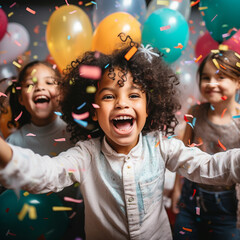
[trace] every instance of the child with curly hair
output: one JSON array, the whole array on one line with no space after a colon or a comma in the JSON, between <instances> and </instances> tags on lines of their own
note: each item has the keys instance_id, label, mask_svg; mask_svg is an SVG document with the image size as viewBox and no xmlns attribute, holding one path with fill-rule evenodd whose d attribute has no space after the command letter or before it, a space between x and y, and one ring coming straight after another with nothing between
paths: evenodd
<instances>
[{"instance_id":1,"label":"child with curly hair","mask_svg":"<svg viewBox=\"0 0 240 240\"><path fill-rule=\"evenodd\" d=\"M96 52L88 52L80 59L72 63L66 74L65 82L62 86L64 97L62 104L63 116L72 132L72 136L77 142L74 147L54 158L36 155L32 151L9 145L0 139L0 182L9 187L17 186L34 193L53 191L59 191L75 181L79 182L85 205L85 230L87 239L113 239L117 240L128 239L160 239L165 240L172 239L171 231L167 215L162 203L162 198L165 168L176 171L193 181L210 184L229 185L240 181L240 149L212 155L203 152L197 148L187 148L181 141L171 137L177 122L174 114L179 108L175 87L178 82L177 77L164 62L158 53L142 47L135 48L136 52L132 53L133 47L128 47L107 55Z\"/></svg>"},{"instance_id":2,"label":"child with curly hair","mask_svg":"<svg viewBox=\"0 0 240 240\"><path fill-rule=\"evenodd\" d=\"M230 50L225 51L221 50L213 50L201 63L198 70L199 84L199 88L202 95L207 102L192 107L189 112L189 122L191 122L192 117L196 119L195 124L186 126L183 142L187 145L194 144L198 144L200 149L210 154L227 151L226 150L240 147L240 104L235 101L236 94L240 88L240 68L238 65L240 61L240 55ZM182 193L179 203L179 207L174 229L174 239L178 240L187 238L195 240L199 239L226 240L239 239L237 227L237 201L235 188L235 184L228 186L217 186L191 182L187 179L184 179L183 188L179 176L177 176L173 197L173 204L179 200L180 193ZM191 232L187 231L182 235L182 226L192 230Z\"/></svg>"}]
</instances>

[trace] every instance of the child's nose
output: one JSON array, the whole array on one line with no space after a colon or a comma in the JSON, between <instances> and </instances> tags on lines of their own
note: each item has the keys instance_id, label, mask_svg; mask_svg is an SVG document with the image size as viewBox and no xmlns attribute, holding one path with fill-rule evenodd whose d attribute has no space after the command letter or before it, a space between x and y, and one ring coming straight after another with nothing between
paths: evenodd
<instances>
[{"instance_id":1,"label":"child's nose","mask_svg":"<svg viewBox=\"0 0 240 240\"><path fill-rule=\"evenodd\" d=\"M37 82L35 85L35 91L38 91L46 89L45 88L44 84Z\"/></svg>"},{"instance_id":2,"label":"child's nose","mask_svg":"<svg viewBox=\"0 0 240 240\"><path fill-rule=\"evenodd\" d=\"M128 108L129 106L127 99L126 99L122 97L120 98L118 98L116 102L116 106L115 104L116 108L120 108L120 109L124 108Z\"/></svg>"}]
</instances>

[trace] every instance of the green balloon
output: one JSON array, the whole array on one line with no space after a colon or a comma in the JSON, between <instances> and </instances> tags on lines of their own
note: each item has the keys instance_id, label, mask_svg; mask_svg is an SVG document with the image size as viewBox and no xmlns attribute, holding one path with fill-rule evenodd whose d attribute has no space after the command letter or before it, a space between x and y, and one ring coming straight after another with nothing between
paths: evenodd
<instances>
[{"instance_id":1,"label":"green balloon","mask_svg":"<svg viewBox=\"0 0 240 240\"><path fill-rule=\"evenodd\" d=\"M238 0L201 0L200 3L200 10L204 13L203 17L206 27L214 40L220 43L224 42L223 41L228 39L236 33L236 31L231 29L239 29L240 27L240 19L239 15L240 11L240 1ZM229 32L230 30L230 34L228 34Z\"/></svg>"},{"instance_id":2,"label":"green balloon","mask_svg":"<svg viewBox=\"0 0 240 240\"><path fill-rule=\"evenodd\" d=\"M26 196L22 194L26 191L20 191L20 198L17 197L13 190L7 190L0 195L0 239L3 240L7 239L22 240L35 240L39 239L54 240L59 240L64 234L68 226L68 219L67 215L65 211L53 211L52 208L54 206L62 206L62 203L58 196L54 193L49 194L51 195L41 194L30 194ZM37 219L31 219L27 213L22 220L18 220L18 215L23 208L24 204L35 207L37 215Z\"/></svg>"}]
</instances>

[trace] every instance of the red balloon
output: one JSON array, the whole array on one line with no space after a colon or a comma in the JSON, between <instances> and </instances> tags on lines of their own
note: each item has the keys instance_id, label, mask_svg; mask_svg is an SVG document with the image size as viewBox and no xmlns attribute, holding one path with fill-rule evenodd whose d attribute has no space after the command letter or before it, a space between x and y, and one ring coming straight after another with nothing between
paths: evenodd
<instances>
[{"instance_id":1,"label":"red balloon","mask_svg":"<svg viewBox=\"0 0 240 240\"><path fill-rule=\"evenodd\" d=\"M238 53L239 55L240 53L240 30L238 30L231 38L227 40L222 43L223 45L227 45L228 47L228 49L232 50Z\"/></svg>"},{"instance_id":2,"label":"red balloon","mask_svg":"<svg viewBox=\"0 0 240 240\"><path fill-rule=\"evenodd\" d=\"M219 43L214 40L211 36L209 32L208 31L203 34L203 35L199 37L196 43L195 50L195 55L197 59L201 54L203 58L199 59L198 63L202 63L200 62L214 49L218 49Z\"/></svg>"},{"instance_id":3,"label":"red balloon","mask_svg":"<svg viewBox=\"0 0 240 240\"><path fill-rule=\"evenodd\" d=\"M2 39L5 34L7 30L8 19L4 11L0 8L0 24L1 22L0 27L0 40Z\"/></svg>"}]
</instances>

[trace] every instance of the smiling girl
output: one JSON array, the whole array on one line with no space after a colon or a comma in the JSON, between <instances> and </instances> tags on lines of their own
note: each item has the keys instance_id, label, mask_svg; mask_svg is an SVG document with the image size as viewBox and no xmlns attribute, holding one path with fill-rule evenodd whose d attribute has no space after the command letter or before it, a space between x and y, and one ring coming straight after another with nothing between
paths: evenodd
<instances>
[{"instance_id":1,"label":"smiling girl","mask_svg":"<svg viewBox=\"0 0 240 240\"><path fill-rule=\"evenodd\" d=\"M175 75L163 61L159 53L143 47L139 47L134 55L128 61L125 56L131 48L129 47L118 51L111 55L106 55L96 52L88 52L80 59L72 63L68 71L63 85L64 97L62 105L63 117L68 123L68 127L72 129L72 137L79 140L74 147L51 159L47 156L42 157L33 153L32 151L9 145L0 139L0 167L0 182L10 187L16 185L32 192L38 192L59 191L75 181L79 182L85 205L85 224L86 238L91 240L112 239L116 240L131 239L160 239L165 240L172 239L168 218L162 202L165 168L178 172L193 181L211 184L230 185L236 182L240 182L240 149L231 150L226 153L220 153L212 156L196 148L188 148L179 140L170 137L177 123L174 113L179 109L175 88L178 81ZM97 67L103 72L98 80L89 79L91 74L81 74L80 67L86 66L91 67ZM73 119L75 115L87 117L84 119Z\"/></svg>"}]
</instances>

